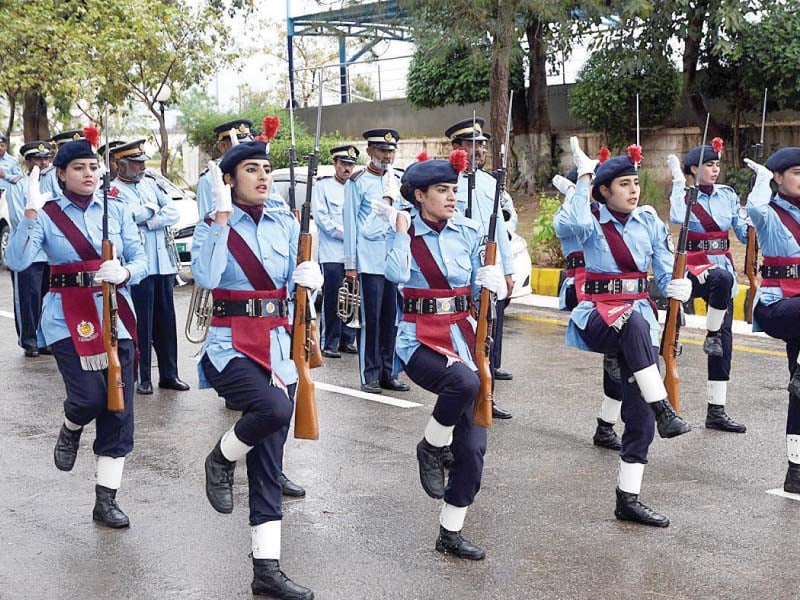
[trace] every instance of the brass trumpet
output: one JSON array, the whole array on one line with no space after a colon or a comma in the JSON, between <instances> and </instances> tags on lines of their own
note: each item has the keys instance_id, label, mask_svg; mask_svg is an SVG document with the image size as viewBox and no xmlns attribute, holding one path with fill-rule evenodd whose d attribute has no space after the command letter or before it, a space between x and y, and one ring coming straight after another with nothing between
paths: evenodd
<instances>
[{"instance_id":1,"label":"brass trumpet","mask_svg":"<svg viewBox=\"0 0 800 600\"><path fill-rule=\"evenodd\" d=\"M185 328L185 335L188 341L195 344L202 343L206 340L208 333L208 329L212 314L212 307L210 302L211 296L211 290L202 288L195 284L193 288Z\"/></svg>"},{"instance_id":2,"label":"brass trumpet","mask_svg":"<svg viewBox=\"0 0 800 600\"><path fill-rule=\"evenodd\" d=\"M361 328L361 324L359 319L360 309L360 295L358 279L345 277L343 284L339 289L337 296L337 309L336 313L346 326L357 329Z\"/></svg>"}]
</instances>

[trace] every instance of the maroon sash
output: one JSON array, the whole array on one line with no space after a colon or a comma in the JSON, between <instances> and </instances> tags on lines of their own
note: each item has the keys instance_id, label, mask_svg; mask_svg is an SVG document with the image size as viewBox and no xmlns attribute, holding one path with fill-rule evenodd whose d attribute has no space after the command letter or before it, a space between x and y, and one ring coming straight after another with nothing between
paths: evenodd
<instances>
[{"instance_id":1,"label":"maroon sash","mask_svg":"<svg viewBox=\"0 0 800 600\"><path fill-rule=\"evenodd\" d=\"M774 279L764 278L761 282L761 287L780 287L784 297L788 298L800 295L800 279L792 278L784 278ZM765 266L783 266L800 265L800 258L782 257L773 257L763 256L762 264Z\"/></svg>"},{"instance_id":2,"label":"maroon sash","mask_svg":"<svg viewBox=\"0 0 800 600\"><path fill-rule=\"evenodd\" d=\"M403 314L403 321L416 323L416 335L420 343L439 353L454 359L462 360L455 350L450 333L450 325L455 323L461 332L471 353L475 345L475 333L468 319L469 310L452 314ZM404 298L414 299L425 298L441 298L456 295L471 295L471 289L467 287L452 288L440 268L423 238L414 235L413 224L408 230L411 240L411 253L431 289L411 288L404 288L402 292Z\"/></svg>"},{"instance_id":3,"label":"maroon sash","mask_svg":"<svg viewBox=\"0 0 800 600\"><path fill-rule=\"evenodd\" d=\"M703 228L707 232L719 232L721 230L717 223L704 207L697 201L692 206L691 210L693 214L698 220ZM688 205L688 196L686 199Z\"/></svg>"},{"instance_id":4,"label":"maroon sash","mask_svg":"<svg viewBox=\"0 0 800 600\"><path fill-rule=\"evenodd\" d=\"M108 357L103 346L101 317L95 307L94 294L102 289L100 285L88 287L72 287L50 288L50 292L60 294L65 321L75 350L79 356L83 370L102 370L108 367ZM78 254L82 262L50 266L51 275L68 274L98 270L102 261L101 257L86 237L54 200L45 204L43 210L63 234ZM137 346L137 330L135 314L125 298L117 289L118 314Z\"/></svg>"},{"instance_id":5,"label":"maroon sash","mask_svg":"<svg viewBox=\"0 0 800 600\"><path fill-rule=\"evenodd\" d=\"M800 223L793 217L789 211L778 205L774 202L770 202L769 206L775 211L782 223L792 235L797 243L800 245Z\"/></svg>"},{"instance_id":6,"label":"maroon sash","mask_svg":"<svg viewBox=\"0 0 800 600\"><path fill-rule=\"evenodd\" d=\"M280 327L289 328L288 316L280 317L236 316L234 317L213 317L209 325L217 327L230 327L233 348L271 372L271 330ZM243 238L233 227L229 227L227 248L255 290L234 290L219 288L212 290L213 300L233 300L238 301L254 299L287 299L287 287L276 289L275 284L258 257ZM211 224L211 219L205 219L206 224Z\"/></svg>"}]
</instances>

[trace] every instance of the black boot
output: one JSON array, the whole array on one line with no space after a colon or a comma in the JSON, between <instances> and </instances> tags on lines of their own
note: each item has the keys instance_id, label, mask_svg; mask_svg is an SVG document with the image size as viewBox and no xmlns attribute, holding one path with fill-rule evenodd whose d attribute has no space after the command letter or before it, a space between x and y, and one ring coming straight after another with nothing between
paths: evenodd
<instances>
[{"instance_id":1,"label":"black boot","mask_svg":"<svg viewBox=\"0 0 800 600\"><path fill-rule=\"evenodd\" d=\"M657 427L659 434L662 438L672 438L686 433L691 431L691 425L675 413L672 407L667 400L650 403L650 408L654 411Z\"/></svg>"},{"instance_id":2,"label":"black boot","mask_svg":"<svg viewBox=\"0 0 800 600\"><path fill-rule=\"evenodd\" d=\"M450 469L454 461L454 457L451 450L450 446L446 446L442 448L442 458L441 458L444 469Z\"/></svg>"},{"instance_id":3,"label":"black boot","mask_svg":"<svg viewBox=\"0 0 800 600\"><path fill-rule=\"evenodd\" d=\"M269 596L283 600L313 600L314 594L310 589L299 585L288 578L280 568L279 560L270 559L259 559L253 558L253 564L254 576L251 588L253 594Z\"/></svg>"},{"instance_id":4,"label":"black boot","mask_svg":"<svg viewBox=\"0 0 800 600\"><path fill-rule=\"evenodd\" d=\"M444 554L450 554L462 558L472 560L481 560L485 558L485 551L481 548L476 546L469 541L463 538L460 531L454 532L448 530L440 526L440 533L437 539L435 549Z\"/></svg>"},{"instance_id":5,"label":"black boot","mask_svg":"<svg viewBox=\"0 0 800 600\"><path fill-rule=\"evenodd\" d=\"M79 447L79 443L83 428L76 431L71 431L63 423L54 450L54 459L55 465L59 470L66 471L71 471L74 465Z\"/></svg>"},{"instance_id":6,"label":"black boot","mask_svg":"<svg viewBox=\"0 0 800 600\"><path fill-rule=\"evenodd\" d=\"M513 416L511 412L501 408L496 404L494 400L492 402L492 419L511 419Z\"/></svg>"},{"instance_id":7,"label":"black boot","mask_svg":"<svg viewBox=\"0 0 800 600\"><path fill-rule=\"evenodd\" d=\"M710 356L716 356L720 357L723 356L723 351L721 334L719 331L713 332L708 331L703 345L703 349L706 354Z\"/></svg>"},{"instance_id":8,"label":"black boot","mask_svg":"<svg viewBox=\"0 0 800 600\"><path fill-rule=\"evenodd\" d=\"M613 424L597 418L597 422L598 424L593 439L593 444L599 447L605 448L618 451L621 449L621 440L613 428Z\"/></svg>"},{"instance_id":9,"label":"black boot","mask_svg":"<svg viewBox=\"0 0 800 600\"><path fill-rule=\"evenodd\" d=\"M747 429L745 425L735 422L726 412L724 405L717 405L708 403L707 415L705 425L706 429L714 429L722 431L741 433L745 433Z\"/></svg>"},{"instance_id":10,"label":"black boot","mask_svg":"<svg viewBox=\"0 0 800 600\"><path fill-rule=\"evenodd\" d=\"M305 489L292 481L282 472L280 473L279 480L283 496L292 497L304 497L306 493Z\"/></svg>"},{"instance_id":11,"label":"black boot","mask_svg":"<svg viewBox=\"0 0 800 600\"><path fill-rule=\"evenodd\" d=\"M617 519L625 521L632 521L655 527L667 527L670 523L669 519L665 516L659 514L639 501L639 495L625 492L617 488L616 491L616 508L614 514Z\"/></svg>"},{"instance_id":12,"label":"black boot","mask_svg":"<svg viewBox=\"0 0 800 600\"><path fill-rule=\"evenodd\" d=\"M784 484L784 491L789 493L800 494L800 464L797 464L789 462L786 476Z\"/></svg>"},{"instance_id":13,"label":"black boot","mask_svg":"<svg viewBox=\"0 0 800 600\"><path fill-rule=\"evenodd\" d=\"M797 367L794 372L790 380L789 384L787 388L791 395L796 397L800 397L800 367Z\"/></svg>"},{"instance_id":14,"label":"black boot","mask_svg":"<svg viewBox=\"0 0 800 600\"><path fill-rule=\"evenodd\" d=\"M206 495L213 508L219 512L225 514L233 513L233 497L232 492L235 467L236 463L227 460L221 452L220 439L205 460L206 488Z\"/></svg>"},{"instance_id":15,"label":"black boot","mask_svg":"<svg viewBox=\"0 0 800 600\"><path fill-rule=\"evenodd\" d=\"M426 493L431 497L435 499L441 499L444 495L445 482L443 461L444 448L434 447L423 438L417 445L417 455L419 466L419 471L421 484Z\"/></svg>"},{"instance_id":16,"label":"black boot","mask_svg":"<svg viewBox=\"0 0 800 600\"><path fill-rule=\"evenodd\" d=\"M96 497L96 502L93 511L93 520L113 529L129 527L130 523L127 516L119 507L115 499L117 490L112 489L99 485L95 485Z\"/></svg>"}]
</instances>

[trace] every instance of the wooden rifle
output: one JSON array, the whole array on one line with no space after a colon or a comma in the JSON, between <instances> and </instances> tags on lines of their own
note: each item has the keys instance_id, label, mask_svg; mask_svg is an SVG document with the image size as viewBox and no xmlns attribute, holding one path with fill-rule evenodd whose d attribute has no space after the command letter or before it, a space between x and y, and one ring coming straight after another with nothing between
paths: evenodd
<instances>
[{"instance_id":1,"label":"wooden rifle","mask_svg":"<svg viewBox=\"0 0 800 600\"><path fill-rule=\"evenodd\" d=\"M474 409L473 421L476 425L489 429L492 424L492 399L493 401L491 358L493 342L492 329L496 317L495 294L486 288L482 288L480 294L479 310L478 314L474 357L478 371L480 386ZM500 200L505 190L507 165L507 156L510 144L511 114L513 99L513 91L510 92L505 142L501 147L501 168L495 171L496 185L493 209L490 217L485 248L484 266L495 264L497 255L496 230Z\"/></svg>"},{"instance_id":2,"label":"wooden rifle","mask_svg":"<svg viewBox=\"0 0 800 600\"><path fill-rule=\"evenodd\" d=\"M296 366L298 374L294 436L301 439L319 439L318 413L315 395L315 386L310 374L310 364L315 348L319 346L312 334L312 325L314 321L313 304L310 300L308 287L295 286L295 304L292 335L291 356ZM298 245L297 264L311 260L311 251L312 239L309 231L313 182L316 175L319 155L322 95L321 78L320 81L320 93L317 120L316 140L314 152L308 156L308 165L305 200L300 213L300 232Z\"/></svg>"},{"instance_id":3,"label":"wooden rifle","mask_svg":"<svg viewBox=\"0 0 800 600\"><path fill-rule=\"evenodd\" d=\"M745 305L745 317L748 324L752 324L753 316L753 308L758 285L757 275L758 271L758 244L756 231L754 225L748 225L747 232L747 239L744 270L747 277L749 286L747 291ZM755 162L760 164L763 158L765 123L767 104L767 89L765 89L762 111L762 117L759 143L755 144ZM746 201L746 196L740 208L740 218L747 218ZM757 174L753 174L750 183L750 191L754 187Z\"/></svg>"},{"instance_id":4,"label":"wooden rifle","mask_svg":"<svg viewBox=\"0 0 800 600\"><path fill-rule=\"evenodd\" d=\"M124 389L121 365L118 353L118 305L115 285L104 281L102 285L103 311L103 346L108 358L107 379L107 410L113 412L121 412L125 410ZM105 149L104 153L105 171L103 175L103 205L101 257L103 262L114 259L114 247L109 237L108 218L108 199L110 184L109 140L108 129L109 125L108 108L106 104L105 111Z\"/></svg>"},{"instance_id":5,"label":"wooden rifle","mask_svg":"<svg viewBox=\"0 0 800 600\"><path fill-rule=\"evenodd\" d=\"M665 368L664 385L666 389L669 401L675 411L680 412L680 380L677 369L677 358L681 353L681 345L679 340L680 330L682 323L682 303L677 299L669 298L665 324L660 347L660 355L664 358ZM672 275L672 279L685 278L686 272L688 237L690 217L692 213L692 207L696 204L699 190L697 181L703 164L703 156L710 117L709 113L706 121L698 166L698 171L695 177L694 184L688 191L687 203L685 216L680 231L678 244L676 248Z\"/></svg>"}]
</instances>

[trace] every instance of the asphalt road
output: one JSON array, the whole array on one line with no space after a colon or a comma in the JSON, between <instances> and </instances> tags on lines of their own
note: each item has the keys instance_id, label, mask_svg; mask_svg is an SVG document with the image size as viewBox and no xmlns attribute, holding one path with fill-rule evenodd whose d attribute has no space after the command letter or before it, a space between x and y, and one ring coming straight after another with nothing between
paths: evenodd
<instances>
[{"instance_id":1,"label":"asphalt road","mask_svg":"<svg viewBox=\"0 0 800 600\"><path fill-rule=\"evenodd\" d=\"M641 499L673 519L669 529L653 529L616 521L613 515L617 455L590 444L600 399L600 357L564 348L560 313L527 310L507 323L504 366L514 372L514 381L498 383L498 402L515 413L511 421L497 422L490 433L482 490L467 516L464 534L487 550L487 559L477 564L444 557L434 551L439 506L420 489L414 452L435 398L418 388L394 397L421 405L403 408L330 391L330 385L357 389L356 356L330 361L314 374L327 388L317 390L322 437L318 442L288 440L285 472L308 489L307 498L285 502L282 566L293 579L314 589L318 599L599 599L800 598L800 572L797 568L800 501L765 493L782 485L786 466L784 440L787 371L781 343L738 336L728 412L750 428L745 436L704 430L705 356L690 334L680 361L684 415L694 424L694 432L674 440L655 439ZM162 392L136 399L136 447L128 459L119 501L133 523L129 530L111 532L92 523L94 472L91 425L84 434L75 469L69 474L55 470L51 453L62 417L63 386L52 358L25 359L16 344L13 321L0 315L0 599L248 599L251 571L245 469L237 468L234 514L221 516L208 505L204 493L203 459L219 436L236 418L211 391L197 391L195 347L180 341L181 376L194 385L190 393ZM9 277L0 272L0 311L11 311ZM176 295L181 322L190 291L182 287Z\"/></svg>"}]
</instances>

